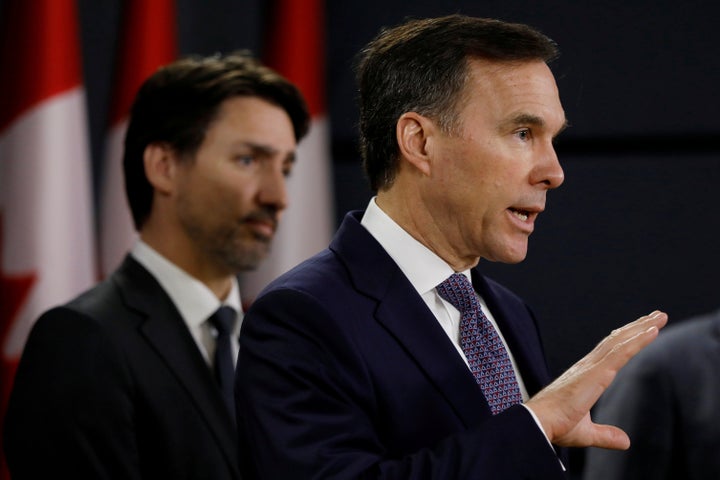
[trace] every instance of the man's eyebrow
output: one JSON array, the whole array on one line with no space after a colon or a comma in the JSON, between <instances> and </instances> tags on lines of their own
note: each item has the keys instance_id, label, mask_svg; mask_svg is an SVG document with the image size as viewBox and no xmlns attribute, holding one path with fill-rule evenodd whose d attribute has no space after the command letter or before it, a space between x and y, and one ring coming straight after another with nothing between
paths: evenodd
<instances>
[{"instance_id":1,"label":"man's eyebrow","mask_svg":"<svg viewBox=\"0 0 720 480\"><path fill-rule=\"evenodd\" d=\"M266 144L262 144L251 142L242 142L241 145L252 150L254 154L262 156L269 157L277 154L281 151L271 145ZM295 162L296 156L296 152L297 151L293 150L286 155L285 161L292 163Z\"/></svg>"},{"instance_id":2,"label":"man's eyebrow","mask_svg":"<svg viewBox=\"0 0 720 480\"><path fill-rule=\"evenodd\" d=\"M277 149L270 145L251 142L241 142L241 146L248 148L254 152L252 153L269 156L277 153Z\"/></svg>"},{"instance_id":3,"label":"man's eyebrow","mask_svg":"<svg viewBox=\"0 0 720 480\"><path fill-rule=\"evenodd\" d=\"M545 123L544 119L536 115L525 113L521 113L509 119L508 123L516 125L526 124L543 126Z\"/></svg>"},{"instance_id":4,"label":"man's eyebrow","mask_svg":"<svg viewBox=\"0 0 720 480\"><path fill-rule=\"evenodd\" d=\"M512 117L505 122L503 122L503 127L510 127L522 125L531 125L535 126L544 127L546 124L545 120L541 117L536 115L525 113L521 113L513 117ZM556 136L566 129L569 125L567 119L565 119L562 125L555 135Z\"/></svg>"}]
</instances>

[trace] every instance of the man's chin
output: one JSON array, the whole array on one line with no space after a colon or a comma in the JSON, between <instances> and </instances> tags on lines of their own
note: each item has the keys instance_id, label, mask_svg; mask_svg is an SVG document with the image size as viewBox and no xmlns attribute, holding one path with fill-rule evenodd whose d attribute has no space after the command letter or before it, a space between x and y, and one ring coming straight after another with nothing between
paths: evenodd
<instances>
[{"instance_id":1,"label":"man's chin","mask_svg":"<svg viewBox=\"0 0 720 480\"><path fill-rule=\"evenodd\" d=\"M269 245L263 245L261 248L244 249L241 255L236 254L226 256L225 261L226 266L235 273L248 272L255 271L261 267L264 260L266 260L269 255L270 251Z\"/></svg>"},{"instance_id":2,"label":"man's chin","mask_svg":"<svg viewBox=\"0 0 720 480\"><path fill-rule=\"evenodd\" d=\"M525 248L520 247L512 248L505 248L502 252L498 252L495 256L489 257L484 257L488 260L495 262L503 263L508 264L516 264L524 261L527 255L527 245L525 245Z\"/></svg>"}]
</instances>

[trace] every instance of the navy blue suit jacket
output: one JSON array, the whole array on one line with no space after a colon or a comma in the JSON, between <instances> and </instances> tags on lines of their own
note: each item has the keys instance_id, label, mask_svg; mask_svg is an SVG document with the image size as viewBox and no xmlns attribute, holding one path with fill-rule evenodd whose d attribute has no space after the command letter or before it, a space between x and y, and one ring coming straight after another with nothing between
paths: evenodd
<instances>
[{"instance_id":1,"label":"navy blue suit jacket","mask_svg":"<svg viewBox=\"0 0 720 480\"><path fill-rule=\"evenodd\" d=\"M471 373L429 309L391 258L359 222L361 211L348 214L329 248L273 282L252 305L243 322L236 388L236 402L246 478L341 479L369 478L386 479L440 479L521 478L546 479L565 478L555 453L525 408L517 405L494 417ZM528 389L532 394L550 381L535 320L525 303L505 288L473 271L473 285L487 302L513 352Z\"/></svg>"}]
</instances>

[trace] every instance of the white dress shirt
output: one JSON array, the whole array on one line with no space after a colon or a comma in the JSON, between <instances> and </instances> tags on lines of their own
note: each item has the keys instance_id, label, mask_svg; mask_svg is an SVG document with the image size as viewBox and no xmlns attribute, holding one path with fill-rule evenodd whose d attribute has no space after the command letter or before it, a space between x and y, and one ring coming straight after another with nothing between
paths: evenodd
<instances>
[{"instance_id":1,"label":"white dress shirt","mask_svg":"<svg viewBox=\"0 0 720 480\"><path fill-rule=\"evenodd\" d=\"M171 262L141 240L137 240L131 251L131 255L154 276L173 302L187 326L198 347L208 364L212 367L216 345L217 330L208 321L209 317L222 305L231 306L238 314L238 320L234 328L232 337L233 361L236 362L239 348L238 340L242 316L241 300L237 281L233 276L231 289L226 299L222 303L207 286Z\"/></svg>"},{"instance_id":2,"label":"white dress shirt","mask_svg":"<svg viewBox=\"0 0 720 480\"><path fill-rule=\"evenodd\" d=\"M451 304L442 298L437 292L436 287L456 272L443 260L421 243L415 239L379 208L374 197L369 203L361 223L380 244L400 268L436 318L463 360L468 364L468 360L462 350L460 336L460 325L461 313ZM504 344L509 356L519 385L523 400L527 400L529 397L513 356L508 347L502 334L498 328L495 320L482 297L478 295L482 310L497 332ZM471 281L470 270L462 272Z\"/></svg>"}]
</instances>

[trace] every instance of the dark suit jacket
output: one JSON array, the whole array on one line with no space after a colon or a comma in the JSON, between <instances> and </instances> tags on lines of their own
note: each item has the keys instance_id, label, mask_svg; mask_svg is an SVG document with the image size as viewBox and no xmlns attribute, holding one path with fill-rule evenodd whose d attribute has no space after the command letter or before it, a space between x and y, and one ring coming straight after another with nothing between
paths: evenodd
<instances>
[{"instance_id":1,"label":"dark suit jacket","mask_svg":"<svg viewBox=\"0 0 720 480\"><path fill-rule=\"evenodd\" d=\"M588 450L584 478L588 480L676 480L715 480L720 478L720 311L711 314L686 320L662 330L657 340L644 349L623 368L597 405L593 416L596 421L621 426L631 438L631 448L626 451Z\"/></svg>"},{"instance_id":2,"label":"dark suit jacket","mask_svg":"<svg viewBox=\"0 0 720 480\"><path fill-rule=\"evenodd\" d=\"M360 211L347 216L330 247L272 283L256 300L244 319L236 383L236 403L247 478L274 479L338 479L371 478L394 479L564 479L557 457L526 409L517 405L494 417L471 373L437 321L402 272L359 221ZM530 392L536 392L549 378L535 321L525 304L511 292L473 271L473 284L488 304L512 350Z\"/></svg>"},{"instance_id":3,"label":"dark suit jacket","mask_svg":"<svg viewBox=\"0 0 720 480\"><path fill-rule=\"evenodd\" d=\"M32 330L19 365L5 421L4 446L13 479L35 478L198 479L236 479L240 477L237 459L237 434L212 373L175 307L155 279L134 259L127 257L121 267L107 280L66 305L50 310L39 319Z\"/></svg>"}]
</instances>

